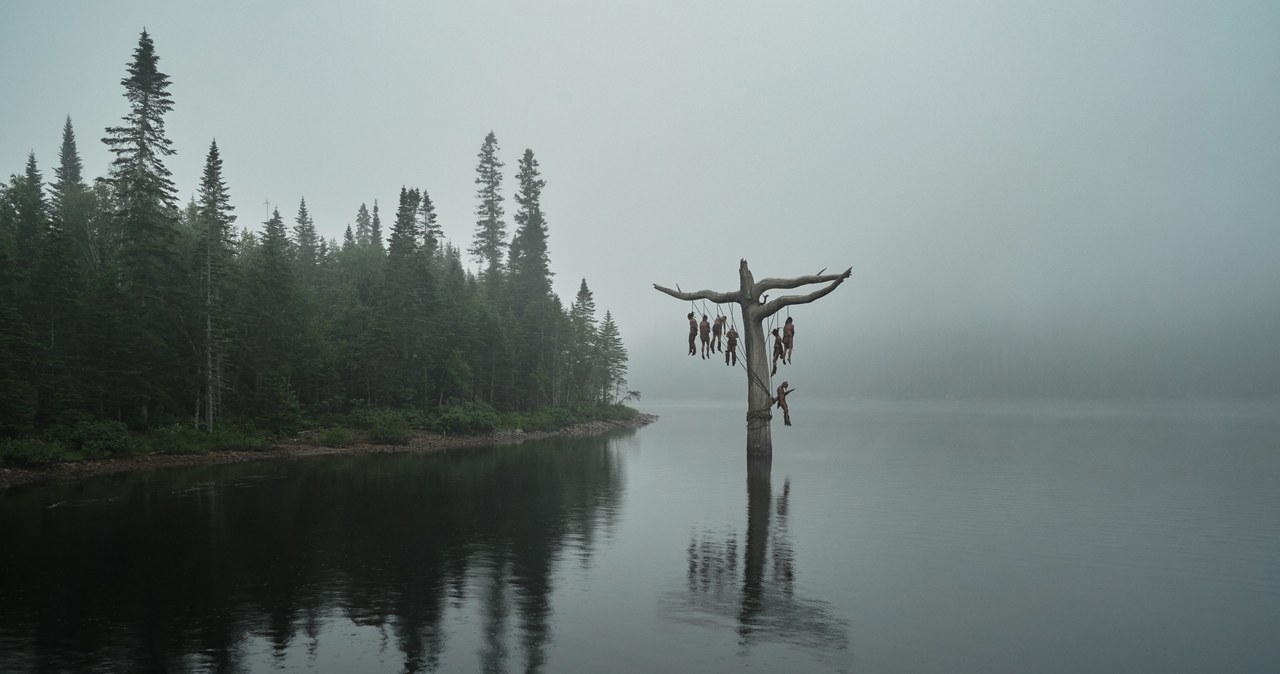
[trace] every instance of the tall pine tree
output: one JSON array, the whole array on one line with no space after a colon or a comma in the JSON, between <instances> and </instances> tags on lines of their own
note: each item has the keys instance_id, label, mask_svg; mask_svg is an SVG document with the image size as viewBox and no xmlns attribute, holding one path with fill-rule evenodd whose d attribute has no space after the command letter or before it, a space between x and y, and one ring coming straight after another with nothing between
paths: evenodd
<instances>
[{"instance_id":1,"label":"tall pine tree","mask_svg":"<svg viewBox=\"0 0 1280 674\"><path fill-rule=\"evenodd\" d=\"M507 295L511 312L515 319L517 393L521 406L552 404L557 397L556 372L562 360L556 356L562 310L551 291L551 275L547 245L547 225L541 206L541 196L545 181L541 178L537 162L531 150L526 150L519 163L517 191L515 197L518 207L514 217L516 227L509 250Z\"/></svg>"},{"instance_id":2,"label":"tall pine tree","mask_svg":"<svg viewBox=\"0 0 1280 674\"><path fill-rule=\"evenodd\" d=\"M13 241L16 264L24 276L29 272L39 246L39 238L45 227L48 211L43 189L43 178L33 151L28 156L24 172L20 175L11 175L6 197L13 210Z\"/></svg>"},{"instance_id":3,"label":"tall pine tree","mask_svg":"<svg viewBox=\"0 0 1280 674\"><path fill-rule=\"evenodd\" d=\"M495 134L491 131L486 136L479 154L475 180L478 203L475 212L477 218L473 245L468 251L482 266L482 272L491 287L496 283L500 275L504 249L507 245L503 203L504 199L501 193L503 163L498 160L497 154L499 150Z\"/></svg>"},{"instance_id":4,"label":"tall pine tree","mask_svg":"<svg viewBox=\"0 0 1280 674\"><path fill-rule=\"evenodd\" d=\"M422 231L424 238L424 244L427 254L434 257L441 249L441 244L443 237L443 232L438 220L434 205L427 191L424 188L421 192L421 200L420 207Z\"/></svg>"},{"instance_id":5,"label":"tall pine tree","mask_svg":"<svg viewBox=\"0 0 1280 674\"><path fill-rule=\"evenodd\" d=\"M538 163L531 150L526 150L519 163L518 190L515 196L518 208L514 218L516 229L511 241L509 258L510 280L513 298L517 304L526 304L544 301L551 293L551 273L549 264L547 224L541 207L541 194L546 182L541 177Z\"/></svg>"},{"instance_id":6,"label":"tall pine tree","mask_svg":"<svg viewBox=\"0 0 1280 674\"><path fill-rule=\"evenodd\" d=\"M114 215L118 244L116 269L127 306L116 307L116 311L129 314L123 346L132 358L118 392L122 403L137 410L138 420L146 424L152 405L173 403L173 379L183 371L177 351L183 338L175 332L174 307L177 301L173 293L183 286L178 277L176 189L163 158L175 154L165 133L164 115L172 109L168 76L158 70L158 59L150 36L143 30L123 84L129 109L120 126L108 127L103 141L114 155L109 181L113 188L116 209Z\"/></svg>"},{"instance_id":7,"label":"tall pine tree","mask_svg":"<svg viewBox=\"0 0 1280 674\"><path fill-rule=\"evenodd\" d=\"M201 294L204 324L201 367L204 387L203 395L205 428L211 431L220 406L226 379L224 371L227 366L230 318L226 303L233 259L233 225L235 220L228 190L222 176L222 162L215 140L210 144L199 190L198 217L204 226L204 235L201 247Z\"/></svg>"},{"instance_id":8,"label":"tall pine tree","mask_svg":"<svg viewBox=\"0 0 1280 674\"><path fill-rule=\"evenodd\" d=\"M128 70L129 76L121 80L130 109L121 126L108 127L103 141L114 155L110 177L118 202L117 217L121 241L122 269L129 284L129 291L144 304L170 286L174 252L173 246L176 235L176 188L163 159L175 153L165 133L164 115L173 109L168 76L157 69L158 60L151 37L144 29Z\"/></svg>"},{"instance_id":9,"label":"tall pine tree","mask_svg":"<svg viewBox=\"0 0 1280 674\"><path fill-rule=\"evenodd\" d=\"M90 376L83 359L91 346L85 339L89 327L84 319L84 275L73 231L87 231L93 199L82 179L82 166L69 116L64 127L59 167L55 169L56 181L52 186L47 226L42 236L37 265L32 281L34 289L38 288L41 300L35 308L34 317L43 347L40 377L41 417L51 419L63 411L83 406L82 395L85 389L76 379Z\"/></svg>"},{"instance_id":10,"label":"tall pine tree","mask_svg":"<svg viewBox=\"0 0 1280 674\"><path fill-rule=\"evenodd\" d=\"M293 243L298 267L302 278L309 282L314 282L316 269L319 259L319 250L320 240L313 220L307 208L305 197L300 200L298 212L295 218L295 224L293 229L294 237Z\"/></svg>"},{"instance_id":11,"label":"tall pine tree","mask_svg":"<svg viewBox=\"0 0 1280 674\"><path fill-rule=\"evenodd\" d=\"M621 400L627 385L627 372L628 354L622 342L620 332L610 312L607 309L599 330L599 346L601 377L601 392L604 403L611 404Z\"/></svg>"},{"instance_id":12,"label":"tall pine tree","mask_svg":"<svg viewBox=\"0 0 1280 674\"><path fill-rule=\"evenodd\" d=\"M600 361L598 347L599 336L597 327L596 308L593 295L584 278L569 311L570 333L567 350L569 377L569 389L574 392L573 397L579 402L597 402Z\"/></svg>"}]
</instances>

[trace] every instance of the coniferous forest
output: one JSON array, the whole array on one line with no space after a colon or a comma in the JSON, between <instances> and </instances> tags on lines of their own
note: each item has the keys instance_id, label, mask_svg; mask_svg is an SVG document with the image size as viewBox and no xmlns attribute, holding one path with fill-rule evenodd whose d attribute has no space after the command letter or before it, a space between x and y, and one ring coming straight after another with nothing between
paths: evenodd
<instances>
[{"instance_id":1,"label":"coniferous forest","mask_svg":"<svg viewBox=\"0 0 1280 674\"><path fill-rule=\"evenodd\" d=\"M101 137L114 157L106 176L86 177L70 116L64 125L60 154L50 173L34 156L0 188L0 463L22 464L132 452L247 445L305 428L353 426L400 437L411 427L474 433L502 427L552 427L576 420L630 414L619 402L637 394L626 391L626 350L610 312L599 316L586 279L567 308L552 290L547 221L540 205L544 182L534 152L525 149L515 168L511 202L503 196L504 168L495 134L485 136L477 158L474 244L464 251L445 243L427 188L402 186L396 204L353 204L354 220L340 241L321 237L302 198L294 213L273 212L265 224L247 226L236 218L216 141L210 142L196 194L183 205L165 159L178 151L165 135L165 118L174 105L151 38L144 30L122 82L127 113Z\"/></svg>"}]
</instances>

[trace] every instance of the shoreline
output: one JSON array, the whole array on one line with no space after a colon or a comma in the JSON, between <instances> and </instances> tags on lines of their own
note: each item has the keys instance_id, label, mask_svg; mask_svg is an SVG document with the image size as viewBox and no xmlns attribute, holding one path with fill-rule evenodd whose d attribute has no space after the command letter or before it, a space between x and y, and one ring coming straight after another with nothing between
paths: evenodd
<instances>
[{"instance_id":1,"label":"shoreline","mask_svg":"<svg viewBox=\"0 0 1280 674\"><path fill-rule=\"evenodd\" d=\"M332 447L309 443L302 437L269 445L260 450L230 450L193 454L155 454L69 463L57 463L35 468L0 468L0 492L15 486L59 480L73 480L122 472L141 471L178 467L227 464L261 460L276 460L340 454L432 452L472 447L507 445L542 439L596 436L616 430L640 428L657 420L657 415L642 413L628 421L595 421L569 426L556 431L502 431L489 434L449 436L427 431L415 431L409 443L401 445L380 445L368 443L357 443L343 447Z\"/></svg>"}]
</instances>

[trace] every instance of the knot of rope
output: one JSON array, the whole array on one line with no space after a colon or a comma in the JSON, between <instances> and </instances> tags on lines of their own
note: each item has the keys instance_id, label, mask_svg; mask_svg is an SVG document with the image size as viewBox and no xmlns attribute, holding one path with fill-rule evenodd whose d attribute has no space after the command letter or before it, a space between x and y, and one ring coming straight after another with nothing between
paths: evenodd
<instances>
[{"instance_id":1,"label":"knot of rope","mask_svg":"<svg viewBox=\"0 0 1280 674\"><path fill-rule=\"evenodd\" d=\"M749 411L746 416L748 430L756 430L768 426L772 418L771 410L772 403L766 407Z\"/></svg>"}]
</instances>

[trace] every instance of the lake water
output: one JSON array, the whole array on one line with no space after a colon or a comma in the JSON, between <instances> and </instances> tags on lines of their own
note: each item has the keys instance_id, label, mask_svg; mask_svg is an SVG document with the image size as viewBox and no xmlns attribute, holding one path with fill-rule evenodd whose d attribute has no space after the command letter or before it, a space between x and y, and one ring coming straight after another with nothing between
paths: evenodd
<instances>
[{"instance_id":1,"label":"lake water","mask_svg":"<svg viewBox=\"0 0 1280 674\"><path fill-rule=\"evenodd\" d=\"M0 671L639 672L1259 672L1280 670L1280 408L1277 404L868 402L812 403L795 396L792 428L776 425L772 478L747 480L741 404L644 404L663 418L651 426L604 437L441 453L325 457L108 476L74 483L24 486L0 494Z\"/></svg>"}]
</instances>

